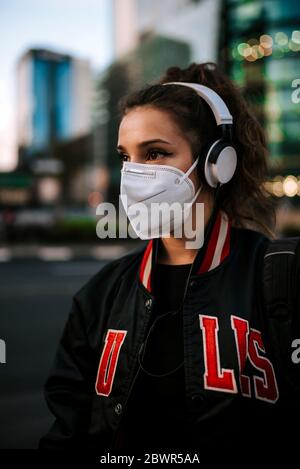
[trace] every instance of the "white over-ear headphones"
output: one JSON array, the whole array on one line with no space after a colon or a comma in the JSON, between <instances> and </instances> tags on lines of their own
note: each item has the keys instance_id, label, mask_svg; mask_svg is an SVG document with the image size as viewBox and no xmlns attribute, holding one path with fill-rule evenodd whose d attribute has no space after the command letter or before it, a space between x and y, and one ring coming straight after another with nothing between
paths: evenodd
<instances>
[{"instance_id":1,"label":"white over-ear headphones","mask_svg":"<svg viewBox=\"0 0 300 469\"><path fill-rule=\"evenodd\" d=\"M201 159L200 167L203 175L209 186L214 187L227 183L232 179L237 165L237 154L232 142L232 127L233 119L225 103L222 99L215 91L208 87L197 83L181 82L167 82L162 85L176 84L189 87L195 90L199 96L203 98L211 108L215 118L217 125L220 129L221 138L210 143Z\"/></svg>"}]
</instances>

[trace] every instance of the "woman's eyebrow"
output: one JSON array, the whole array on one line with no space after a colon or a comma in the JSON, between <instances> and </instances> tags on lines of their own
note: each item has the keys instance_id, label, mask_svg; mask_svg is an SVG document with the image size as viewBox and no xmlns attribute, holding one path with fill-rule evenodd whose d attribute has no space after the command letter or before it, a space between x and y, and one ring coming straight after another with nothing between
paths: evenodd
<instances>
[{"instance_id":1,"label":"woman's eyebrow","mask_svg":"<svg viewBox=\"0 0 300 469\"><path fill-rule=\"evenodd\" d=\"M159 142L162 143L171 144L171 143L162 139L154 139L150 140L144 141L138 144L138 147L142 148L150 144ZM117 148L118 149L124 150L125 149L122 145L118 145Z\"/></svg>"}]
</instances>

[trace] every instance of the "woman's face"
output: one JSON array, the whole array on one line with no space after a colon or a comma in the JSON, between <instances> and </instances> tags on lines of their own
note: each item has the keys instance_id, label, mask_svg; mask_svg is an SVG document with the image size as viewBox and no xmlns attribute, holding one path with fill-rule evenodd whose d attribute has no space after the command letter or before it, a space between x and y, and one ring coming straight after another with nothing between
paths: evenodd
<instances>
[{"instance_id":1,"label":"woman's face","mask_svg":"<svg viewBox=\"0 0 300 469\"><path fill-rule=\"evenodd\" d=\"M168 112L151 106L140 106L129 111L123 118L119 126L119 130L117 150L122 160L139 163L159 164L173 166L185 172L189 169L193 162L193 157L190 144ZM189 176L193 183L196 191L199 186L199 179L195 168Z\"/></svg>"}]
</instances>

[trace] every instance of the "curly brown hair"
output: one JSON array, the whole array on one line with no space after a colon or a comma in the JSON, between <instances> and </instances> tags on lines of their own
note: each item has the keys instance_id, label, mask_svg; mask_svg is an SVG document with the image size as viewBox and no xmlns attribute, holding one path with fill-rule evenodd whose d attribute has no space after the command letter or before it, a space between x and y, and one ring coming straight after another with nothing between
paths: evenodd
<instances>
[{"instance_id":1,"label":"curly brown hair","mask_svg":"<svg viewBox=\"0 0 300 469\"><path fill-rule=\"evenodd\" d=\"M220 95L227 105L233 117L232 140L238 155L237 169L232 179L226 184L222 186L222 194L219 207L226 212L234 226L242 228L252 228L262 232L270 237L274 237L275 219L275 211L274 200L266 190L268 150L264 131L257 119L250 109L239 88L220 69L214 62L198 63L192 62L185 70L176 66L168 68L163 76L156 82L152 84L147 84L142 88L123 97L119 102L119 115L120 119L131 109L139 106L150 105L170 113L189 140L194 158L206 148L209 143L220 137L213 113L208 105L193 89L183 86L162 86L162 83L174 81L193 82L208 86ZM213 190L204 182L202 177L202 181L206 186L207 190Z\"/></svg>"}]
</instances>

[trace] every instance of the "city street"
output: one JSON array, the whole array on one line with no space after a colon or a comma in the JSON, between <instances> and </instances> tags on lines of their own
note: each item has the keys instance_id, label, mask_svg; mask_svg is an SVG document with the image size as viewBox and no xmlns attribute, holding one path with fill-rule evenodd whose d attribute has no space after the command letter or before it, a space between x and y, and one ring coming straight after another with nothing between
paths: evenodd
<instances>
[{"instance_id":1,"label":"city street","mask_svg":"<svg viewBox=\"0 0 300 469\"><path fill-rule=\"evenodd\" d=\"M40 439L47 434L55 420L46 403L44 392L76 293L101 269L100 282L94 282L82 304L91 351L71 329L72 354L63 349L64 364L60 380L73 379L83 387L91 379L96 404L85 420L86 401L77 390L75 403L68 392L61 399L62 428L75 427L77 420L90 448L104 446L125 413L128 418L110 449L148 449L204 449L210 458L221 455L221 466L253 457L255 469L263 452L270 467L269 453L298 456L300 403L297 371L297 319L300 221L300 0L81 0L71 1L1 0L0 5L1 54L0 69L0 449L38 449ZM127 396L137 359L142 376L132 409L127 412ZM162 317L152 335L143 322L151 313ZM68 439L77 450L77 432ZM74 366L85 379L77 379Z\"/></svg>"},{"instance_id":2,"label":"city street","mask_svg":"<svg viewBox=\"0 0 300 469\"><path fill-rule=\"evenodd\" d=\"M89 259L46 262L38 259L24 260L19 259L0 263L0 309L0 338L6 341L6 364L0 364L0 413L1 417L0 428L0 448L36 448L40 437L45 433L51 424L52 418L46 406L43 396L43 387L61 333L69 311L73 294L95 273L104 265L105 261Z\"/></svg>"}]
</instances>

